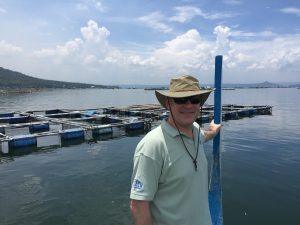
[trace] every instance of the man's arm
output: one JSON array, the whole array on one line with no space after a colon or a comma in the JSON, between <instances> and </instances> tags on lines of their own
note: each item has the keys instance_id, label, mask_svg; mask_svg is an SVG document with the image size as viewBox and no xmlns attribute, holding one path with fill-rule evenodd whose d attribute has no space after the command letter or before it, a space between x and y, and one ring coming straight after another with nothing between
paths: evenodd
<instances>
[{"instance_id":1,"label":"man's arm","mask_svg":"<svg viewBox=\"0 0 300 225\"><path fill-rule=\"evenodd\" d=\"M221 128L222 125L220 124L216 124L215 125L214 120L212 120L208 128L209 129L204 130L205 139L205 143L206 142L210 140L216 136L219 132Z\"/></svg>"},{"instance_id":2,"label":"man's arm","mask_svg":"<svg viewBox=\"0 0 300 225\"><path fill-rule=\"evenodd\" d=\"M152 219L150 209L150 203L149 201L135 200L131 200L130 207L132 215L134 220L134 224L137 225L152 225Z\"/></svg>"}]
</instances>

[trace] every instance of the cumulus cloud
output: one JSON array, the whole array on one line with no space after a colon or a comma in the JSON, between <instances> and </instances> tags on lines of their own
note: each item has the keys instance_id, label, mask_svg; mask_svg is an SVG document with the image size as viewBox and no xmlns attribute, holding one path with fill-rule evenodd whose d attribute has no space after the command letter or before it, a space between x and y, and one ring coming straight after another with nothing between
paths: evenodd
<instances>
[{"instance_id":1,"label":"cumulus cloud","mask_svg":"<svg viewBox=\"0 0 300 225\"><path fill-rule=\"evenodd\" d=\"M87 55L83 58L83 63L86 65L90 65L96 63L97 63L97 57L95 55L91 54Z\"/></svg>"},{"instance_id":2,"label":"cumulus cloud","mask_svg":"<svg viewBox=\"0 0 300 225\"><path fill-rule=\"evenodd\" d=\"M263 49L257 49L259 58L254 61L249 65L248 69L270 69L284 71L296 71L300 72L300 36L298 36L298 39L294 37L275 38L275 39L269 42L267 46Z\"/></svg>"},{"instance_id":3,"label":"cumulus cloud","mask_svg":"<svg viewBox=\"0 0 300 225\"><path fill-rule=\"evenodd\" d=\"M228 68L232 71L239 71L240 75L249 73L254 77L259 78L259 74L268 74L269 79L278 79L276 80L288 79L288 75L292 76L292 73L300 73L300 39L298 34L293 36L289 36L268 40L252 42L243 42L231 41L229 50L224 56L224 68ZM264 78L265 81L268 78Z\"/></svg>"},{"instance_id":4,"label":"cumulus cloud","mask_svg":"<svg viewBox=\"0 0 300 225\"><path fill-rule=\"evenodd\" d=\"M25 59L35 63L35 68L44 73L51 73L50 79L54 79L51 74L63 74L65 79L71 76L70 80L85 82L92 82L96 81L100 83L110 82L114 79L116 84L122 80L126 83L141 83L151 77L154 83L168 76L172 76L185 73L192 74L201 74L202 79L208 80L213 74L214 64L214 57L219 54L223 55L223 65L225 70L230 71L230 76L234 79L241 76L246 73L254 74L261 73L269 73L271 77L275 74L281 74L298 71L300 67L300 35L294 35L279 37L274 34L270 35L268 39L252 41L241 41L242 35L237 39L232 39L238 34L234 27L230 28L225 26L217 26L211 31L215 36L215 40L209 40L202 37L198 30L191 29L163 43L157 48L148 48L147 54L142 54L138 51L120 49L112 45L109 40L111 33L106 27L100 26L97 22L90 20L87 24L80 29L82 35L53 48L42 49L34 53L35 58L28 57ZM22 48L15 46L4 41L0 41L0 55L2 59L7 58L2 54L9 54L24 53Z\"/></svg>"},{"instance_id":5,"label":"cumulus cloud","mask_svg":"<svg viewBox=\"0 0 300 225\"><path fill-rule=\"evenodd\" d=\"M94 68L98 68L105 66L109 67L112 64L117 64L122 65L131 64L131 58L126 55L122 53L116 48L110 45L108 39L110 35L110 32L107 28L99 26L95 21L91 20L85 26L80 29L81 33L81 37L69 41L62 45L58 45L54 48L42 49L34 52L33 56L35 56L37 60L42 60L48 58L50 64L51 59L55 65L74 65L74 68L83 67L89 67L88 70L97 70Z\"/></svg>"},{"instance_id":6,"label":"cumulus cloud","mask_svg":"<svg viewBox=\"0 0 300 225\"><path fill-rule=\"evenodd\" d=\"M98 43L106 43L106 40L110 34L110 32L104 27L98 27L98 25L95 21L91 20L89 21L88 22L87 27L82 27L81 29L81 33L85 40L93 42Z\"/></svg>"},{"instance_id":7,"label":"cumulus cloud","mask_svg":"<svg viewBox=\"0 0 300 225\"><path fill-rule=\"evenodd\" d=\"M59 57L64 57L68 56L72 54L80 49L83 43L81 39L77 38L75 39L67 42L63 45L59 45L54 49L42 49L38 51L35 52L34 55L40 57L56 57L61 56Z\"/></svg>"},{"instance_id":8,"label":"cumulus cloud","mask_svg":"<svg viewBox=\"0 0 300 225\"><path fill-rule=\"evenodd\" d=\"M161 68L165 71L169 70L173 73L188 73L188 71L194 71L198 69L206 70L210 68L211 63L209 62L211 58L212 50L213 52L212 43L202 40L198 30L192 29L170 41L166 42L164 47L156 50L153 54L152 62L156 65Z\"/></svg>"},{"instance_id":9,"label":"cumulus cloud","mask_svg":"<svg viewBox=\"0 0 300 225\"><path fill-rule=\"evenodd\" d=\"M300 71L300 40L299 35L289 36L253 42L233 41L230 38L232 32L230 28L225 26L218 26L213 30L216 37L216 42L211 42L202 38L197 30L192 29L181 35L165 43L165 46L154 51L151 62L157 67L165 72L180 73L199 73L213 70L213 61L215 55L222 54L224 59L224 68L233 70L243 74L248 71L253 74L258 73L270 73L270 76L275 76L274 72L278 74L291 72Z\"/></svg>"},{"instance_id":10,"label":"cumulus cloud","mask_svg":"<svg viewBox=\"0 0 300 225\"><path fill-rule=\"evenodd\" d=\"M82 37L80 38L76 38L73 40L67 42L63 45L59 45L52 49L41 49L33 54L39 57L62 57L60 58L73 57L75 53L79 56L84 58L83 62L87 63L90 62L95 61L94 58L104 57L111 50L108 43L108 39L110 32L104 27L99 27L95 21L91 20L87 22L87 26L83 27L80 29Z\"/></svg>"},{"instance_id":11,"label":"cumulus cloud","mask_svg":"<svg viewBox=\"0 0 300 225\"><path fill-rule=\"evenodd\" d=\"M12 55L17 54L22 52L24 50L21 47L15 46L9 43L8 44L5 40L1 40L3 41L0 41L0 55Z\"/></svg>"},{"instance_id":12,"label":"cumulus cloud","mask_svg":"<svg viewBox=\"0 0 300 225\"><path fill-rule=\"evenodd\" d=\"M228 51L230 47L229 44L229 39L228 39L230 35L230 29L229 27L217 26L214 30L214 35L215 33L217 37L216 44L216 53L219 54L226 54Z\"/></svg>"}]
</instances>

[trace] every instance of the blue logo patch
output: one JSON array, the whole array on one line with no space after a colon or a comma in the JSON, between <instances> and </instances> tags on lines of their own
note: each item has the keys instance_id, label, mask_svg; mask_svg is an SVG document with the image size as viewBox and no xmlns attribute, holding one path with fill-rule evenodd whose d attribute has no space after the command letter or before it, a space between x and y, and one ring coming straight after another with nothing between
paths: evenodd
<instances>
[{"instance_id":1,"label":"blue logo patch","mask_svg":"<svg viewBox=\"0 0 300 225\"><path fill-rule=\"evenodd\" d=\"M143 183L137 179L134 179L132 186L132 188L134 191L138 191L138 192L143 190Z\"/></svg>"}]
</instances>

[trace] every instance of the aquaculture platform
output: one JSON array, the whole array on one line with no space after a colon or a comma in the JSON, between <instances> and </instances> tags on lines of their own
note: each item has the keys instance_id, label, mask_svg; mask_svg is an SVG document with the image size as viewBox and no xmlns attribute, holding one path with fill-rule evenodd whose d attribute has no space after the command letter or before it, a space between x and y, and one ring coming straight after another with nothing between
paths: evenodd
<instances>
[{"instance_id":1,"label":"aquaculture platform","mask_svg":"<svg viewBox=\"0 0 300 225\"><path fill-rule=\"evenodd\" d=\"M168 117L169 112L157 104L147 104L145 105L135 105L124 107L107 107L94 109L78 110L55 109L47 110L19 112L12 112L0 113L0 154L18 153L23 148L37 149L52 146L64 146L73 143L82 143L86 141L95 141L104 136L112 137L129 134L127 135L143 134L151 129L153 123L157 123L164 118ZM272 115L272 106L251 106L229 105L222 105L223 112L222 114L223 120L229 120L258 115ZM201 124L210 122L213 118L213 106L209 105L204 105L201 110L197 122Z\"/></svg>"}]
</instances>

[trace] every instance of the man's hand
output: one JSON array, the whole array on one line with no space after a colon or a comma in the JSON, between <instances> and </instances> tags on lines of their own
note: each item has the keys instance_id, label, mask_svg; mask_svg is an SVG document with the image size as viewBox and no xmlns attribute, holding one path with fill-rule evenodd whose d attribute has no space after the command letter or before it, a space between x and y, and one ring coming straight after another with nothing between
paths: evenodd
<instances>
[{"instance_id":1,"label":"man's hand","mask_svg":"<svg viewBox=\"0 0 300 225\"><path fill-rule=\"evenodd\" d=\"M214 121L213 119L209 125L208 130L207 128L204 132L205 136L205 142L210 140L216 136L219 132L221 128L224 125L220 124L215 124Z\"/></svg>"}]
</instances>

